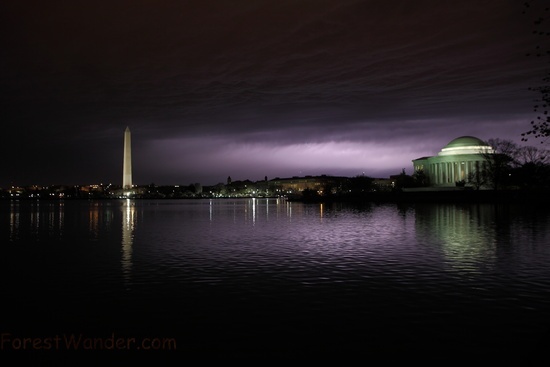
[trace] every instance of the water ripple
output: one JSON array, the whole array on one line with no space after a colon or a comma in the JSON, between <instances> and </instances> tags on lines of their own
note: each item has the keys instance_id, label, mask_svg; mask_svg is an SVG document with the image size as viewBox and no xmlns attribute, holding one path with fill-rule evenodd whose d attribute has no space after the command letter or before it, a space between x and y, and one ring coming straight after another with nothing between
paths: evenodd
<instances>
[{"instance_id":1,"label":"water ripple","mask_svg":"<svg viewBox=\"0 0 550 367\"><path fill-rule=\"evenodd\" d=\"M11 206L0 218L3 222L1 253L4 279L19 279L15 284L5 283L3 289L6 298L33 303L50 296L62 303L64 312L94 312L86 306L93 299L109 309L125 305L130 317L139 317L139 305L146 303L146 310L162 309L162 320L181 320L182 309L195 320L212 320L232 325L233 319L253 325L258 322L276 327L291 329L319 324L327 328L347 330L366 328L396 330L407 340L414 339L413 331L423 325L425 331L452 341L452 330L481 327L478 335L487 334L492 326L509 323L522 324L522 332L533 329L537 320L548 319L550 307L550 275L546 267L550 262L550 224L548 212L535 216L510 207L500 216L493 206L444 204L417 205L404 208L393 205L370 205L360 209L341 205L308 205L272 200L242 200L200 201L118 202L32 207ZM35 221L37 209L45 221ZM20 288L30 291L20 298ZM449 332L436 325L448 325Z\"/></svg>"}]
</instances>

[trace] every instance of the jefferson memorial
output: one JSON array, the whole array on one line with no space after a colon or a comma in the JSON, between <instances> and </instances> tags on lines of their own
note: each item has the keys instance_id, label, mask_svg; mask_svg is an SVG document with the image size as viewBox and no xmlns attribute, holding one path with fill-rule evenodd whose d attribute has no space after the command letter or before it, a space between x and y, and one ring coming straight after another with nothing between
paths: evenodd
<instances>
[{"instance_id":1,"label":"jefferson memorial","mask_svg":"<svg viewBox=\"0 0 550 367\"><path fill-rule=\"evenodd\" d=\"M437 186L441 187L448 186L455 186L457 182L463 181L467 182L470 174L482 171L486 161L483 154L494 154L494 149L486 143L480 139L472 136L462 136L451 141L435 156L418 158L412 161L415 172L422 171L429 178L430 186Z\"/></svg>"}]
</instances>

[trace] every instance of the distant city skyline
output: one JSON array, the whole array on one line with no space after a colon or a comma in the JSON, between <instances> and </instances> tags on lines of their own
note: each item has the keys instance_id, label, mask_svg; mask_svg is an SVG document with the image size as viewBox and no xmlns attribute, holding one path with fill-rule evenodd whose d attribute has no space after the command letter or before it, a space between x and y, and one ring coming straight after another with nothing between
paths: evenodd
<instances>
[{"instance_id":1,"label":"distant city skyline","mask_svg":"<svg viewBox=\"0 0 550 367\"><path fill-rule=\"evenodd\" d=\"M492 138L509 139L518 143L534 116L533 105L537 95L528 88L539 85L548 68L547 60L527 56L541 41L531 33L544 1L534 1L525 15L523 2L488 1L481 3L469 0L451 3L433 0L376 2L352 0L331 0L322 2L269 0L224 2L138 3L124 0L108 4L66 2L62 7L34 0L0 4L2 55L0 65L4 139L0 151L3 161L0 186L108 183L123 185L120 136L126 126L132 127L132 181L139 185L218 184L230 176L237 180L316 175L387 177L405 170L412 174L412 159L435 154L456 136L469 135L485 140Z\"/></svg>"}]
</instances>

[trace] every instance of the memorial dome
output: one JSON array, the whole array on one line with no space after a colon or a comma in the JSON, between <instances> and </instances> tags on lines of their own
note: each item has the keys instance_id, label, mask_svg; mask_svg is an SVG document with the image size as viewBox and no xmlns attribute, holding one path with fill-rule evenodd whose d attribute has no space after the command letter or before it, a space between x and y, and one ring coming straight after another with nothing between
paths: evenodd
<instances>
[{"instance_id":1,"label":"memorial dome","mask_svg":"<svg viewBox=\"0 0 550 367\"><path fill-rule=\"evenodd\" d=\"M445 146L438 155L449 155L472 154L489 153L493 153L492 147L482 140L478 138L471 136L463 136L454 139Z\"/></svg>"}]
</instances>

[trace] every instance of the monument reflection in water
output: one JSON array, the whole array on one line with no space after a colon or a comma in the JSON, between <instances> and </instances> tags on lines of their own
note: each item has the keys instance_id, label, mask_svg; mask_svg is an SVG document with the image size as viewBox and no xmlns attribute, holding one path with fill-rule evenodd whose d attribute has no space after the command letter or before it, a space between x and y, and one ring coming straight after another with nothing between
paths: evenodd
<instances>
[{"instance_id":1,"label":"monument reflection in water","mask_svg":"<svg viewBox=\"0 0 550 367\"><path fill-rule=\"evenodd\" d=\"M2 294L8 301L0 323L9 329L35 335L78 329L99 336L113 332L140 335L177 337L179 347L177 354L183 362L193 353L238 353L308 354L391 351L430 353L434 350L465 353L496 353L511 351L533 355L546 343L550 317L550 211L541 207L483 204L367 204L360 206L337 204L303 204L271 199L195 200L120 200L106 201L0 201ZM23 310L27 304L40 305L40 312L29 314Z\"/></svg>"},{"instance_id":2,"label":"monument reflection in water","mask_svg":"<svg viewBox=\"0 0 550 367\"><path fill-rule=\"evenodd\" d=\"M127 199L121 207L122 215L122 257L121 262L124 278L128 283L131 279L132 263L132 249L134 232L136 220L135 204L129 199Z\"/></svg>"},{"instance_id":3,"label":"monument reflection in water","mask_svg":"<svg viewBox=\"0 0 550 367\"><path fill-rule=\"evenodd\" d=\"M440 247L443 261L458 270L466 270L477 271L477 266L490 267L494 266L497 249L497 226L495 222L495 209L493 205L480 204L478 205L419 205L415 206L416 228L416 233L419 243L427 243L436 244Z\"/></svg>"}]
</instances>

